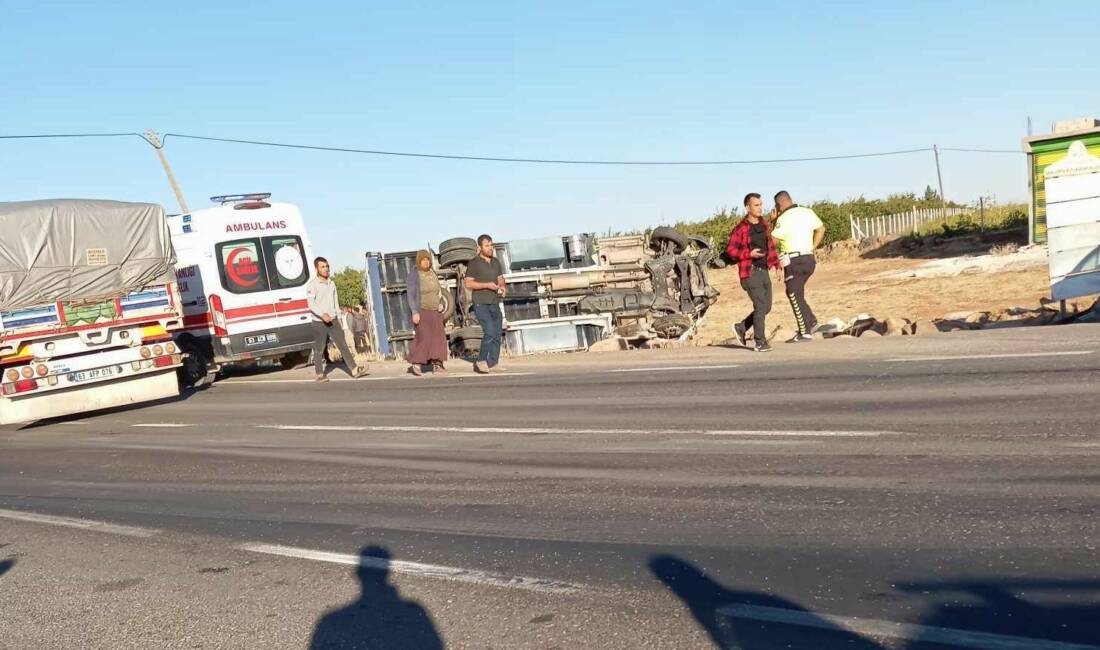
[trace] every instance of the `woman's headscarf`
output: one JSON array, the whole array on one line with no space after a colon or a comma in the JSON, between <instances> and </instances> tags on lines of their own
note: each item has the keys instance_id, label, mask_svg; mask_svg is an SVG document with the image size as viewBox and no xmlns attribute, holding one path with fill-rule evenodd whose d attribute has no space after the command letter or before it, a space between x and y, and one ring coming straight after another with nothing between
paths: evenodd
<instances>
[{"instance_id":1,"label":"woman's headscarf","mask_svg":"<svg viewBox=\"0 0 1100 650\"><path fill-rule=\"evenodd\" d=\"M416 268L420 271L422 269L421 264L422 260L427 259L429 262L429 269L433 268L432 267L433 255L427 250L422 249L417 252L416 259Z\"/></svg>"}]
</instances>

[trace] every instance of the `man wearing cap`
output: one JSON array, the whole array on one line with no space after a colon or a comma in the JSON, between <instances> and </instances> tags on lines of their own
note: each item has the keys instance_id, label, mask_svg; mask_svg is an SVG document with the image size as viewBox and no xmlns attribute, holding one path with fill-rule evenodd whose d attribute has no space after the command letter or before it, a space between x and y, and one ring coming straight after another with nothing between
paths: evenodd
<instances>
[{"instance_id":1,"label":"man wearing cap","mask_svg":"<svg viewBox=\"0 0 1100 650\"><path fill-rule=\"evenodd\" d=\"M811 334L817 325L817 320L805 297L805 285L816 269L814 251L823 241L826 230L824 224L812 209L796 205L787 191L781 191L774 196L777 217L772 232L780 254L780 261L784 272L785 290L794 314L798 332L789 342L807 342L812 340Z\"/></svg>"}]
</instances>

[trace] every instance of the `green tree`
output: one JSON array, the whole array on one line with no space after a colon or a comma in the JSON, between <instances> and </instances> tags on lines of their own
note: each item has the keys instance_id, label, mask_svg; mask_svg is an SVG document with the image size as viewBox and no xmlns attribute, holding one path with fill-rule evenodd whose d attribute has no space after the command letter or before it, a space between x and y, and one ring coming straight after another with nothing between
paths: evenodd
<instances>
[{"instance_id":1,"label":"green tree","mask_svg":"<svg viewBox=\"0 0 1100 650\"><path fill-rule=\"evenodd\" d=\"M364 292L362 272L349 267L346 267L341 271L332 277L336 285L340 307L351 307L363 303L364 299Z\"/></svg>"}]
</instances>

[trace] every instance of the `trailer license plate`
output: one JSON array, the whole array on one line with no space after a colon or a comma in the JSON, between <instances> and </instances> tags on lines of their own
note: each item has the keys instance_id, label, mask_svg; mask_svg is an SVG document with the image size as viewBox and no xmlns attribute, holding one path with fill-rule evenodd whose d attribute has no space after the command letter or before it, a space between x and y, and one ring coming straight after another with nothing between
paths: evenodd
<instances>
[{"instance_id":1,"label":"trailer license plate","mask_svg":"<svg viewBox=\"0 0 1100 650\"><path fill-rule=\"evenodd\" d=\"M117 368L112 366L100 368L72 373L73 382L80 382L104 378L115 376L117 373Z\"/></svg>"},{"instance_id":2,"label":"trailer license plate","mask_svg":"<svg viewBox=\"0 0 1100 650\"><path fill-rule=\"evenodd\" d=\"M243 339L246 347L269 344L274 343L278 343L278 338L276 333L268 333L260 335L247 336Z\"/></svg>"}]
</instances>

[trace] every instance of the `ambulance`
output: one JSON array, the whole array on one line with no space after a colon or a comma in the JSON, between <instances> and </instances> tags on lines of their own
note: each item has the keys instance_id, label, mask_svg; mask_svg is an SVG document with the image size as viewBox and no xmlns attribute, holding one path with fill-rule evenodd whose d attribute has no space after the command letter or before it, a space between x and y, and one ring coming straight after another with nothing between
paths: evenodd
<instances>
[{"instance_id":1,"label":"ambulance","mask_svg":"<svg viewBox=\"0 0 1100 650\"><path fill-rule=\"evenodd\" d=\"M310 278L312 250L299 209L293 204L269 202L270 192L210 197L218 207L167 217L177 257L176 276L184 313L183 329L174 337L185 358L179 376L184 386L208 384L221 368L237 365L250 365L261 360L274 360L288 368L307 362L312 343L311 318L307 303L306 284Z\"/></svg>"}]
</instances>

